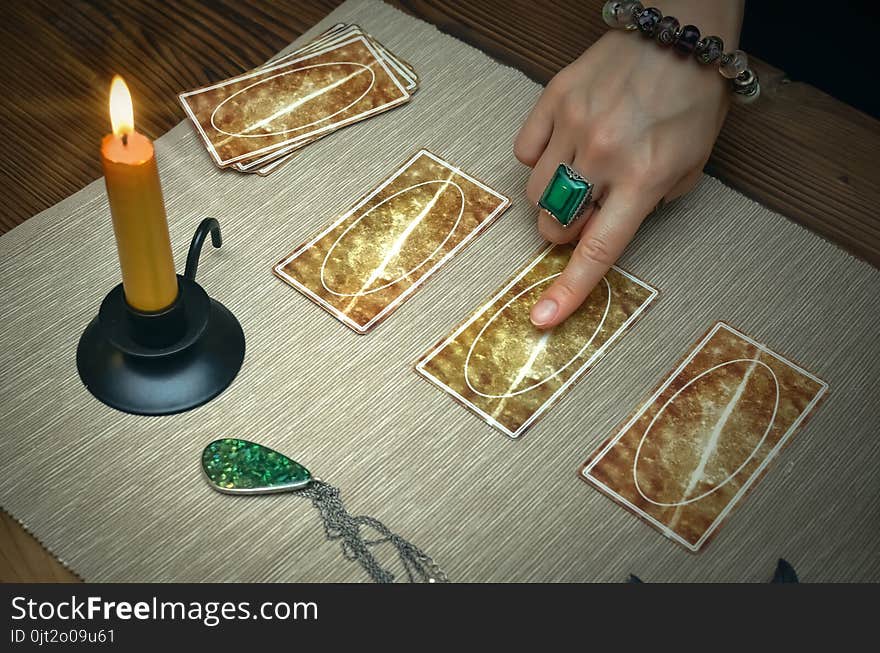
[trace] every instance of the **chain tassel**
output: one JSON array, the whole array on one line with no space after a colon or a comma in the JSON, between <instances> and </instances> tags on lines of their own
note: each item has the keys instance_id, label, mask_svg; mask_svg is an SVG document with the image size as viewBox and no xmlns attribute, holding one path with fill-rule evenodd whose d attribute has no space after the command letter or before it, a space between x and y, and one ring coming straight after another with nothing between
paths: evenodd
<instances>
[{"instance_id":1,"label":"chain tassel","mask_svg":"<svg viewBox=\"0 0 880 653\"><path fill-rule=\"evenodd\" d=\"M447 582L447 576L434 562L432 558L410 542L390 531L383 523L369 516L354 516L346 509L337 488L314 478L309 485L296 493L309 498L320 514L328 541L339 541L346 559L358 562L376 583L391 583L395 581L395 575L381 565L371 551L371 547L387 542L393 544L406 571L409 582ZM366 539L361 532L361 527L371 528L381 536L375 539Z\"/></svg>"}]
</instances>

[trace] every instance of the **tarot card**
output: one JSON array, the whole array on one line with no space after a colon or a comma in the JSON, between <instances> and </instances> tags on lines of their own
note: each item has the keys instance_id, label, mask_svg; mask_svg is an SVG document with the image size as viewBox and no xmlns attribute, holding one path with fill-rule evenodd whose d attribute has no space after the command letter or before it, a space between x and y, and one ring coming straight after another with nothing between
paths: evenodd
<instances>
[{"instance_id":1,"label":"tarot card","mask_svg":"<svg viewBox=\"0 0 880 653\"><path fill-rule=\"evenodd\" d=\"M274 267L275 273L358 333L366 333L394 310L442 265L495 220L509 206L509 199L426 150L421 150L378 186L319 234L299 247Z\"/></svg>"},{"instance_id":2,"label":"tarot card","mask_svg":"<svg viewBox=\"0 0 880 653\"><path fill-rule=\"evenodd\" d=\"M242 172L255 172L264 176L270 173L292 158L295 152L311 143L332 133L336 128L312 135L302 140L260 156L252 157L235 164L236 169ZM415 92L417 88L417 78L401 71L404 70L384 55L380 57L385 63L400 85L409 93ZM380 54L386 50L358 28L357 34L366 39ZM347 39L352 37L352 33L345 32L341 38ZM324 47L335 47L336 39Z\"/></svg>"},{"instance_id":3,"label":"tarot card","mask_svg":"<svg viewBox=\"0 0 880 653\"><path fill-rule=\"evenodd\" d=\"M417 88L418 78L412 66L395 55L372 36L357 25L346 25L338 24L342 27L334 26L298 50L278 57L268 62L263 67L275 66L284 61L336 45L338 43L356 36L362 36L369 42L386 62L393 73L399 77L407 90L412 92Z\"/></svg>"},{"instance_id":4,"label":"tarot card","mask_svg":"<svg viewBox=\"0 0 880 653\"><path fill-rule=\"evenodd\" d=\"M297 151L294 151L266 164L261 167L254 170L249 170L245 172L255 172L261 176L266 176L270 174L275 170L283 165L296 156Z\"/></svg>"},{"instance_id":5,"label":"tarot card","mask_svg":"<svg viewBox=\"0 0 880 653\"><path fill-rule=\"evenodd\" d=\"M272 57L265 63L255 69L257 71L276 66L291 59L300 58L323 47L330 41L332 37L348 26L344 23L337 23L326 30L302 47L285 54L279 54ZM281 155L269 166L265 166L266 172L263 168L255 169L244 169L243 164L249 160L244 159L228 166L240 172L266 174L282 163L292 158L294 153ZM313 140L307 139L299 142L299 148L306 145Z\"/></svg>"},{"instance_id":6,"label":"tarot card","mask_svg":"<svg viewBox=\"0 0 880 653\"><path fill-rule=\"evenodd\" d=\"M277 57L264 64L262 68L273 67L285 61L295 58L301 58L318 50L330 48L340 42L355 36L362 36L367 39L388 65L389 69L408 92L413 93L418 89L418 77L411 65L393 54L373 37L358 26L338 23L299 49ZM329 131L297 142L280 153L274 152L240 161L232 165L238 171L266 176L294 157L300 149L333 132Z\"/></svg>"},{"instance_id":7,"label":"tarot card","mask_svg":"<svg viewBox=\"0 0 880 653\"><path fill-rule=\"evenodd\" d=\"M827 393L827 383L726 324L718 322L646 401L623 425L618 432L602 444L581 467L580 476L692 552L697 552L712 537L727 516L764 473L766 468Z\"/></svg>"},{"instance_id":8,"label":"tarot card","mask_svg":"<svg viewBox=\"0 0 880 653\"><path fill-rule=\"evenodd\" d=\"M216 163L223 167L235 162L282 150L287 146L336 129L406 102L410 95L365 37L357 36L326 49L243 75L211 86L181 94L180 100L203 139Z\"/></svg>"},{"instance_id":9,"label":"tarot card","mask_svg":"<svg viewBox=\"0 0 880 653\"><path fill-rule=\"evenodd\" d=\"M389 69L408 92L413 93L418 89L418 77L410 64L396 56L369 34L357 25L348 25L338 23L298 50L282 55L266 63L263 67L277 66L278 64L293 58L300 58L315 51L332 47L338 43L354 36L363 36L375 49L388 65ZM330 133L326 132L300 141L280 153L274 152L237 162L232 166L241 172L255 172L263 176L267 175L294 157L297 151Z\"/></svg>"},{"instance_id":10,"label":"tarot card","mask_svg":"<svg viewBox=\"0 0 880 653\"><path fill-rule=\"evenodd\" d=\"M296 154L303 148L324 136L332 132L326 134L310 138L295 144L286 149L282 154L274 156L268 155L251 160L240 161L229 166L240 172L251 174L258 174L262 176L266 176L279 167L291 159L295 158Z\"/></svg>"},{"instance_id":11,"label":"tarot card","mask_svg":"<svg viewBox=\"0 0 880 653\"><path fill-rule=\"evenodd\" d=\"M296 53L301 53L322 48L339 41L355 36L364 36L387 58L392 60L414 75L415 71L410 64L390 51L375 38L358 25L342 23L335 25L319 35L313 40L307 43L297 50L292 52L277 56L264 65L269 66L292 57Z\"/></svg>"},{"instance_id":12,"label":"tarot card","mask_svg":"<svg viewBox=\"0 0 880 653\"><path fill-rule=\"evenodd\" d=\"M550 245L449 336L420 358L415 370L510 438L518 438L594 365L647 308L657 295L655 289L616 266L612 267L579 309L562 324L551 330L540 330L532 325L529 314L538 297L562 272L570 258L573 247Z\"/></svg>"}]
</instances>

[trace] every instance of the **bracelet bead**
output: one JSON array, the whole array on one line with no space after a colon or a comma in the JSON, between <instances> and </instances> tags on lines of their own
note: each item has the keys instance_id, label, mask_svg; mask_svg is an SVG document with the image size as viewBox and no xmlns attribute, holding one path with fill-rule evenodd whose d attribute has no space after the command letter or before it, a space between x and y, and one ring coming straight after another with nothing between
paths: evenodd
<instances>
[{"instance_id":1,"label":"bracelet bead","mask_svg":"<svg viewBox=\"0 0 880 653\"><path fill-rule=\"evenodd\" d=\"M748 67L748 58L745 52L738 50L731 52L722 54L719 63L719 71L725 78L733 79L743 73Z\"/></svg>"},{"instance_id":2,"label":"bracelet bead","mask_svg":"<svg viewBox=\"0 0 880 653\"><path fill-rule=\"evenodd\" d=\"M722 39L716 36L706 36L697 43L695 50L695 56L698 62L702 64L711 64L719 60L722 56L724 47Z\"/></svg>"},{"instance_id":3,"label":"bracelet bead","mask_svg":"<svg viewBox=\"0 0 880 653\"><path fill-rule=\"evenodd\" d=\"M603 5L602 14L603 19L608 26L615 29L624 29L629 30L636 29L635 19L635 15L643 10L642 4L637 0L610 0Z\"/></svg>"},{"instance_id":4,"label":"bracelet bead","mask_svg":"<svg viewBox=\"0 0 880 653\"><path fill-rule=\"evenodd\" d=\"M652 37L656 26L662 18L662 13L656 8L650 7L644 9L635 16L635 23L642 34L648 37Z\"/></svg>"},{"instance_id":5,"label":"bracelet bead","mask_svg":"<svg viewBox=\"0 0 880 653\"><path fill-rule=\"evenodd\" d=\"M761 89L757 75L748 66L748 56L741 49L725 53L723 40L716 36L707 36L702 38L698 28L690 24L680 27L678 20L671 16L664 17L661 11L654 7L644 8L639 0L608 0L603 6L602 13L603 19L610 28L632 30L638 29L644 36L654 39L662 46L672 46L678 52L684 55L693 55L701 65L718 63L719 73L730 81L734 99L743 103L751 103L760 96Z\"/></svg>"},{"instance_id":6,"label":"bracelet bead","mask_svg":"<svg viewBox=\"0 0 880 653\"><path fill-rule=\"evenodd\" d=\"M659 44L665 46L670 46L675 42L679 28L679 21L675 18L671 16L664 16L656 26L654 32L654 36Z\"/></svg>"},{"instance_id":7,"label":"bracelet bead","mask_svg":"<svg viewBox=\"0 0 880 653\"><path fill-rule=\"evenodd\" d=\"M741 103L750 103L756 100L760 95L760 86L758 78L751 69L747 69L731 81L734 93L734 98Z\"/></svg>"},{"instance_id":8,"label":"bracelet bead","mask_svg":"<svg viewBox=\"0 0 880 653\"><path fill-rule=\"evenodd\" d=\"M696 46L700 39L700 31L695 25L685 25L680 30L677 39L674 44L675 50L682 54L688 55L694 52Z\"/></svg>"}]
</instances>

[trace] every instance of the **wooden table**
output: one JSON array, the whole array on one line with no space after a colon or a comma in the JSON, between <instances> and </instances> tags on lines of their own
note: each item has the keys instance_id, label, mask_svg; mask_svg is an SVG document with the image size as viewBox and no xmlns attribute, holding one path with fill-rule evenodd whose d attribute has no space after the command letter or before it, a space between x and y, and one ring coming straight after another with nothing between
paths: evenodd
<instances>
[{"instance_id":1,"label":"wooden table","mask_svg":"<svg viewBox=\"0 0 880 653\"><path fill-rule=\"evenodd\" d=\"M106 102L109 81L114 73L124 74L135 96L139 129L154 139L184 118L176 93L230 76L260 64L340 4L335 0L280 0L261 2L234 0L177 0L170 2L99 0L59 3L48 0L4 3L0 7L0 42L4 43L5 65L0 71L0 143L0 177L5 196L0 204L0 234L83 187L101 175L97 152L100 137L108 131ZM874 265L880 265L880 166L880 123L808 85L790 82L782 71L758 61L763 99L752 106L734 106L706 170L741 192L812 229ZM397 6L480 48L544 83L606 31L599 12L604 0L587 0L575 19L557 20L567 0L537 3L526 0L398 0ZM0 511L0 581L53 581L77 579L8 516Z\"/></svg>"}]
</instances>

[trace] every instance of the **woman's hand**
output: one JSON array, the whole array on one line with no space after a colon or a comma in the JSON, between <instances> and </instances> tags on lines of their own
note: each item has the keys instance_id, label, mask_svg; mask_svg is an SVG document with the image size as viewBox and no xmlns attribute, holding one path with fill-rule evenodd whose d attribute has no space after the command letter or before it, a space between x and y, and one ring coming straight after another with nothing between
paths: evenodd
<instances>
[{"instance_id":1,"label":"woman's hand","mask_svg":"<svg viewBox=\"0 0 880 653\"><path fill-rule=\"evenodd\" d=\"M546 239L557 244L580 239L566 269L544 293L531 311L532 322L543 329L555 326L577 309L623 251L641 223L661 200L672 200L694 187L710 154L728 108L729 85L713 65L702 66L692 57L685 57L639 34L613 30L604 35L585 53L551 80L517 136L514 155L533 170L527 185L527 196L536 203L560 162L568 163L594 184L593 203L577 221L564 228L543 210L538 213L538 229ZM693 22L705 35L716 34L724 39L726 52L736 48L742 15L742 1L671 0L656 3L664 14L676 16L682 25Z\"/></svg>"}]
</instances>

